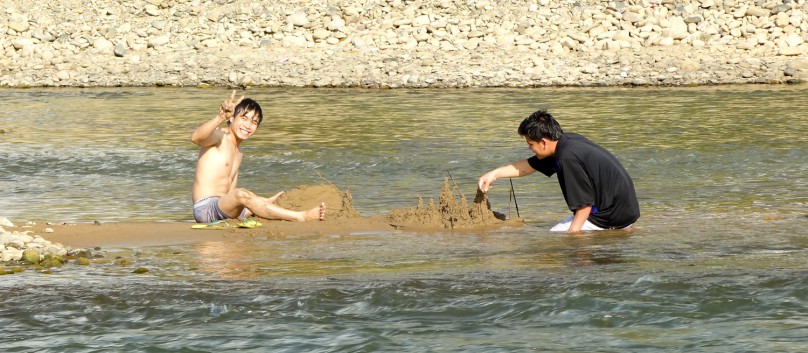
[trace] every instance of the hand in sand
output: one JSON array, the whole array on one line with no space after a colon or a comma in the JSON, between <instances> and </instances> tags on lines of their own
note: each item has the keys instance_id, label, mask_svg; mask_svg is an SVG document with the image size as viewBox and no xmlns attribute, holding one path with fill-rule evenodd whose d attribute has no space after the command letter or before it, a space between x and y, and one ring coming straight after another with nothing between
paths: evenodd
<instances>
[{"instance_id":1,"label":"hand in sand","mask_svg":"<svg viewBox=\"0 0 808 353\"><path fill-rule=\"evenodd\" d=\"M493 171L490 172L485 174L479 178L478 183L478 189L484 193L486 193L490 190L491 186L496 179L496 173Z\"/></svg>"},{"instance_id":2,"label":"hand in sand","mask_svg":"<svg viewBox=\"0 0 808 353\"><path fill-rule=\"evenodd\" d=\"M277 199L283 194L284 194L284 191L281 191L274 195L274 196L267 198L267 202L270 203L275 204L277 203Z\"/></svg>"}]
</instances>

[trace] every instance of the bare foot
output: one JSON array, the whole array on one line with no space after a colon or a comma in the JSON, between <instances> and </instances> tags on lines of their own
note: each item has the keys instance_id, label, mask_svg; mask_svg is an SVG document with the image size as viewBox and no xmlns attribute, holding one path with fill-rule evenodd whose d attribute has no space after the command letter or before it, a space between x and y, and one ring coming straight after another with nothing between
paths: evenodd
<instances>
[{"instance_id":1,"label":"bare foot","mask_svg":"<svg viewBox=\"0 0 808 353\"><path fill-rule=\"evenodd\" d=\"M321 202L319 206L311 209L305 212L304 217L304 221L314 220L318 220L322 221L325 220L325 214L326 206L324 202Z\"/></svg>"}]
</instances>

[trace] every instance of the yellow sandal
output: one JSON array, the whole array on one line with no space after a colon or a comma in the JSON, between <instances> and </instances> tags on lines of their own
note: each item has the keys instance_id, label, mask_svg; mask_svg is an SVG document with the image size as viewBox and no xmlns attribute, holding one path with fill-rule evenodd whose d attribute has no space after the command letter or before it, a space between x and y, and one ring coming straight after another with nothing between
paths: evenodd
<instances>
[{"instance_id":1,"label":"yellow sandal","mask_svg":"<svg viewBox=\"0 0 808 353\"><path fill-rule=\"evenodd\" d=\"M254 228L262 226L262 222L261 224L258 220L251 218L246 218L236 225L240 228Z\"/></svg>"},{"instance_id":2,"label":"yellow sandal","mask_svg":"<svg viewBox=\"0 0 808 353\"><path fill-rule=\"evenodd\" d=\"M224 220L219 220L204 224L195 224L190 228L197 229L203 229L216 230L229 228L230 226L228 222Z\"/></svg>"}]
</instances>

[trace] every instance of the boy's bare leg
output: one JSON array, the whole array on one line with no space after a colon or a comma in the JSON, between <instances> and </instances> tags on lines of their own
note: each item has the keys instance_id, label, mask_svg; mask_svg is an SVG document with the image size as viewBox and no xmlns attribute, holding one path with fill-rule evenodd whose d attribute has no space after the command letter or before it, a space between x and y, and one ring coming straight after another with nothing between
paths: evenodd
<instances>
[{"instance_id":1,"label":"boy's bare leg","mask_svg":"<svg viewBox=\"0 0 808 353\"><path fill-rule=\"evenodd\" d=\"M321 221L325 219L325 211L326 207L324 202L321 202L319 206L313 208L305 211L293 211L285 209L276 204L276 200L285 192L281 191L273 196L268 198L257 197L264 200L265 205L271 205L277 207L266 206L273 212L284 214L291 212L295 215L295 220L309 221L310 220L319 220ZM302 219L298 219L296 216L302 214ZM280 219L286 219L285 217Z\"/></svg>"},{"instance_id":2,"label":"boy's bare leg","mask_svg":"<svg viewBox=\"0 0 808 353\"><path fill-rule=\"evenodd\" d=\"M278 219L292 221L299 221L324 220L326 207L324 201L318 206L305 211L294 211L283 208L274 203L268 204L259 204L251 207L248 203L247 208L253 212L256 216L267 219Z\"/></svg>"},{"instance_id":3,"label":"boy's bare leg","mask_svg":"<svg viewBox=\"0 0 808 353\"><path fill-rule=\"evenodd\" d=\"M277 202L279 197L285 193L282 191L270 197L262 197L252 193L252 197L257 198L260 202L267 203L273 203Z\"/></svg>"},{"instance_id":4,"label":"boy's bare leg","mask_svg":"<svg viewBox=\"0 0 808 353\"><path fill-rule=\"evenodd\" d=\"M246 207L249 212L246 216L254 215L261 218L294 221L325 220L325 203L321 202L319 206L303 211L293 211L284 208L276 204L277 198L284 193L282 192L268 198L260 197L245 189L235 189L220 199L219 205L223 212L230 214L236 214L235 210L241 210Z\"/></svg>"}]
</instances>

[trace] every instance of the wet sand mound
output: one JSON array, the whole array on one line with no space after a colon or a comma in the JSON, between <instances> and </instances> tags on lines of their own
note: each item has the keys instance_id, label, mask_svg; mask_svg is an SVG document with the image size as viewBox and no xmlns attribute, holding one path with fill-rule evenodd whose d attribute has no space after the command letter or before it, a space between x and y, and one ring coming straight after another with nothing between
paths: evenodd
<instances>
[{"instance_id":1,"label":"wet sand mound","mask_svg":"<svg viewBox=\"0 0 808 353\"><path fill-rule=\"evenodd\" d=\"M341 220L359 218L360 214L356 210L353 205L352 197L349 191L343 192L333 185L326 185L303 185L284 193L278 198L277 203L282 207L293 210L307 210L318 206L321 202L325 202L326 206L326 220Z\"/></svg>"},{"instance_id":2,"label":"wet sand mound","mask_svg":"<svg viewBox=\"0 0 808 353\"><path fill-rule=\"evenodd\" d=\"M454 188L450 187L448 179L445 180L437 205L432 198L425 206L421 197L417 206L412 208L391 209L387 217L388 222L397 228L417 228L421 229L428 228L451 229L476 229L488 227L496 227L508 224L522 224L522 219L508 219L505 215L492 211L486 195L478 190L471 206L455 184Z\"/></svg>"},{"instance_id":3,"label":"wet sand mound","mask_svg":"<svg viewBox=\"0 0 808 353\"><path fill-rule=\"evenodd\" d=\"M402 229L426 231L451 229L468 230L509 225L522 226L522 219L508 219L505 215L492 211L486 195L478 190L473 202L469 203L466 197L459 190L456 184L450 186L449 180L445 179L437 203L431 198L426 205L421 197L416 207L392 209L385 215L376 215L369 217L362 217L354 207L352 197L349 191L342 191L334 184L312 185L302 185L286 192L278 198L278 205L293 210L303 210L315 207L321 202L325 202L327 207L325 223L333 225L344 225L349 224L353 227L377 228L382 224L398 229ZM298 230L319 228L318 222L294 225Z\"/></svg>"}]
</instances>

